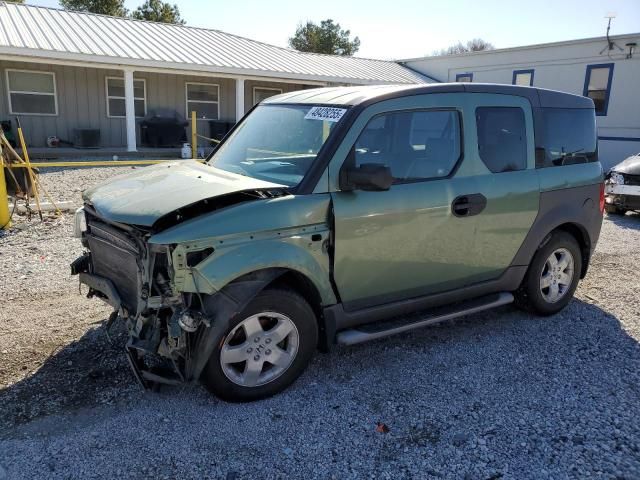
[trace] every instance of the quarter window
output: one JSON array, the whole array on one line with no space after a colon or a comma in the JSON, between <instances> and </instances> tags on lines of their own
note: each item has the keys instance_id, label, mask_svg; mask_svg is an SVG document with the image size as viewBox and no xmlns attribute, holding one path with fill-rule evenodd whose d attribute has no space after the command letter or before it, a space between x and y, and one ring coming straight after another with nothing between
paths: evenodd
<instances>
[{"instance_id":1,"label":"quarter window","mask_svg":"<svg viewBox=\"0 0 640 480\"><path fill-rule=\"evenodd\" d=\"M603 116L607 115L607 112L612 80L614 64L591 65L587 66L584 89L583 95L588 97L594 100L596 115Z\"/></svg>"},{"instance_id":2,"label":"quarter window","mask_svg":"<svg viewBox=\"0 0 640 480\"><path fill-rule=\"evenodd\" d=\"M536 164L538 168L569 165L580 163L593 162L598 161L597 148L596 121L593 109L574 109L544 108L540 110L541 120L536 122Z\"/></svg>"},{"instance_id":3,"label":"quarter window","mask_svg":"<svg viewBox=\"0 0 640 480\"><path fill-rule=\"evenodd\" d=\"M51 72L42 72L19 70L6 70L10 111L11 114L41 115L57 115L57 100L55 75Z\"/></svg>"},{"instance_id":4,"label":"quarter window","mask_svg":"<svg viewBox=\"0 0 640 480\"><path fill-rule=\"evenodd\" d=\"M215 120L219 120L219 85L215 84L197 83L186 83L186 106L187 110L186 115L189 119L192 111L196 111L197 118Z\"/></svg>"},{"instance_id":5,"label":"quarter window","mask_svg":"<svg viewBox=\"0 0 640 480\"><path fill-rule=\"evenodd\" d=\"M529 70L517 70L513 72L512 84L522 86L533 86L534 70L532 69Z\"/></svg>"},{"instance_id":6,"label":"quarter window","mask_svg":"<svg viewBox=\"0 0 640 480\"><path fill-rule=\"evenodd\" d=\"M107 114L111 118L124 118L126 115L125 90L124 79L115 77L106 77ZM140 118L146 116L146 83L144 79L134 79L134 98L135 116Z\"/></svg>"},{"instance_id":7,"label":"quarter window","mask_svg":"<svg viewBox=\"0 0 640 480\"><path fill-rule=\"evenodd\" d=\"M524 113L522 109L517 107L481 107L476 109L476 116L479 154L483 162L491 172L497 173L521 170L526 169L527 161L526 128Z\"/></svg>"},{"instance_id":8,"label":"quarter window","mask_svg":"<svg viewBox=\"0 0 640 480\"><path fill-rule=\"evenodd\" d=\"M282 89L262 87L254 87L253 92L253 105L257 104L270 97L276 95L283 93Z\"/></svg>"},{"instance_id":9,"label":"quarter window","mask_svg":"<svg viewBox=\"0 0 640 480\"><path fill-rule=\"evenodd\" d=\"M360 135L355 145L355 160L357 166L368 163L375 163L389 166L396 183L426 179L446 177L452 172L461 155L461 138L459 112L452 110L432 110L389 113L377 116L371 120Z\"/></svg>"}]
</instances>

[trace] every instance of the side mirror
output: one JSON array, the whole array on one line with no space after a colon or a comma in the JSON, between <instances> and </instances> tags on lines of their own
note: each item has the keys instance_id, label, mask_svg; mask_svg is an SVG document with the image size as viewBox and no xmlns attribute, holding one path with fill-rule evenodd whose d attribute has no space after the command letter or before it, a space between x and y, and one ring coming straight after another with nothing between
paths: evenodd
<instances>
[{"instance_id":1,"label":"side mirror","mask_svg":"<svg viewBox=\"0 0 640 480\"><path fill-rule=\"evenodd\" d=\"M352 166L345 166L341 172L340 179L340 186L341 190L346 191L357 189L372 191L380 191L389 190L393 182L393 178L391 170L388 166L372 163L363 164L358 167Z\"/></svg>"}]
</instances>

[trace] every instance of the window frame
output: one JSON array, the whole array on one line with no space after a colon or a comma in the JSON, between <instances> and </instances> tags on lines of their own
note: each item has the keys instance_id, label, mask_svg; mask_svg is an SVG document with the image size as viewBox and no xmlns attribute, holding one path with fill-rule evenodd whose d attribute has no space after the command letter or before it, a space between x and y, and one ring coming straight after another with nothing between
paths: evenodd
<instances>
[{"instance_id":1,"label":"window frame","mask_svg":"<svg viewBox=\"0 0 640 480\"><path fill-rule=\"evenodd\" d=\"M609 68L607 86L605 90L604 109L600 113L596 108L596 116L607 116L608 112L608 108L612 84L614 67L615 63L606 63L604 64L591 64L586 66L585 78L583 90L583 96L590 98L588 95L589 91L588 89L592 70L600 68Z\"/></svg>"},{"instance_id":2,"label":"window frame","mask_svg":"<svg viewBox=\"0 0 640 480\"><path fill-rule=\"evenodd\" d=\"M463 110L457 107L425 107L423 108L411 108L387 111L376 114L369 118L364 126L357 136L350 150L344 165L351 164L355 166L356 162L355 147L362 133L365 131L369 124L377 118L385 115L406 113L435 112L443 111L456 113L458 118L459 134L459 155L450 171L448 175L437 177L409 179L397 179L395 176L392 186L399 185L444 180L452 178L457 172L465 157L465 140L464 133Z\"/></svg>"},{"instance_id":3,"label":"window frame","mask_svg":"<svg viewBox=\"0 0 640 480\"><path fill-rule=\"evenodd\" d=\"M284 93L282 88L271 87L253 86L252 93L252 95L253 105L257 105L259 102L256 101L256 91L259 90L264 90L277 92L279 92L275 95Z\"/></svg>"},{"instance_id":4,"label":"window frame","mask_svg":"<svg viewBox=\"0 0 640 480\"><path fill-rule=\"evenodd\" d=\"M523 106L515 105L476 105L474 109L474 114L477 139L477 153L482 165L486 168L490 175L495 175L522 172L531 169L529 163L529 144L530 140L527 134L527 111ZM482 157L480 150L480 138L478 124L478 119L477 117L479 109L519 109L522 113L523 124L525 133L525 142L524 146L525 158L524 168L513 170L506 170L495 172L492 170ZM534 134L534 150L535 148L535 132Z\"/></svg>"},{"instance_id":5,"label":"window frame","mask_svg":"<svg viewBox=\"0 0 640 480\"><path fill-rule=\"evenodd\" d=\"M116 119L125 119L126 115L122 116L116 115L111 115L109 103L109 100L125 100L125 111L126 109L126 96L121 97L109 95L109 89L108 84L110 79L113 80L120 80L125 81L124 77L109 76L105 76L105 88L106 110L106 114L107 118ZM134 78L134 84L139 81L143 82L144 97L135 97L135 88L134 91L134 100L143 100L144 104L144 116L135 116L135 118L144 118L147 114L147 96L146 79L142 78ZM135 114L135 106L134 108L134 116ZM126 89L126 85L124 88Z\"/></svg>"},{"instance_id":6,"label":"window frame","mask_svg":"<svg viewBox=\"0 0 640 480\"><path fill-rule=\"evenodd\" d=\"M208 118L204 118L207 120L220 121L220 104L221 88L219 84L202 82L185 82L185 108L186 118L191 119L191 111L189 108L189 103L199 103L216 104L217 108L217 119ZM213 86L217 88L217 93L218 101L189 100L188 95L188 86L190 85Z\"/></svg>"},{"instance_id":7,"label":"window frame","mask_svg":"<svg viewBox=\"0 0 640 480\"><path fill-rule=\"evenodd\" d=\"M528 86L533 86L534 82L534 74L535 70L533 69L523 69L521 70L515 70L513 71L512 80L512 85L518 85L516 82L517 76L520 74L529 74L531 75L530 80L530 82Z\"/></svg>"},{"instance_id":8,"label":"window frame","mask_svg":"<svg viewBox=\"0 0 640 480\"><path fill-rule=\"evenodd\" d=\"M473 83L473 73L471 72L467 73L457 73L456 75L455 82L458 83ZM462 77L469 77L469 81L467 82L460 82L459 78L461 78Z\"/></svg>"},{"instance_id":9,"label":"window frame","mask_svg":"<svg viewBox=\"0 0 640 480\"><path fill-rule=\"evenodd\" d=\"M20 69L6 68L5 73L9 110L9 114L13 115L30 116L59 116L57 94L57 81L55 72L51 71L47 71ZM53 93L46 93L34 92L15 90L11 90L9 75L10 72L27 73L31 73L49 75L53 78ZM45 96L54 96L54 103L55 113L33 113L15 112L13 108L11 97L11 93L16 94L36 95Z\"/></svg>"}]
</instances>

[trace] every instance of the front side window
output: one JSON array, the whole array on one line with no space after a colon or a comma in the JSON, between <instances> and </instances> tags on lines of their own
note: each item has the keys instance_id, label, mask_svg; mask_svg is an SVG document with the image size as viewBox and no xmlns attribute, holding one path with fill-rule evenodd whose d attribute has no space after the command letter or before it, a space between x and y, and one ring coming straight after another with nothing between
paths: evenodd
<instances>
[{"instance_id":1,"label":"front side window","mask_svg":"<svg viewBox=\"0 0 640 480\"><path fill-rule=\"evenodd\" d=\"M346 112L347 108L304 105L288 105L269 104L256 107L236 128L231 135L215 152L210 161L212 165L223 170L271 182L293 187L300 183L316 159L318 153Z\"/></svg>"},{"instance_id":2,"label":"front side window","mask_svg":"<svg viewBox=\"0 0 640 480\"><path fill-rule=\"evenodd\" d=\"M57 115L57 101L55 75L51 72L44 72L17 70L6 70L7 79L10 113L14 114L37 115Z\"/></svg>"},{"instance_id":3,"label":"front side window","mask_svg":"<svg viewBox=\"0 0 640 480\"><path fill-rule=\"evenodd\" d=\"M614 63L609 64L593 65L587 65L584 89L583 95L590 98L594 101L596 114L600 116L605 116L607 112L613 74Z\"/></svg>"},{"instance_id":4,"label":"front side window","mask_svg":"<svg viewBox=\"0 0 640 480\"><path fill-rule=\"evenodd\" d=\"M106 77L106 84L107 108L107 116L111 118L124 118L126 115L125 90L124 79L115 77ZM134 79L134 98L135 116L139 118L146 116L146 83L144 79Z\"/></svg>"},{"instance_id":5,"label":"front side window","mask_svg":"<svg viewBox=\"0 0 640 480\"><path fill-rule=\"evenodd\" d=\"M219 120L219 86L215 84L197 83L186 83L186 106L187 108L186 115L189 119L192 111L196 111L197 118L215 120Z\"/></svg>"},{"instance_id":6,"label":"front side window","mask_svg":"<svg viewBox=\"0 0 640 480\"><path fill-rule=\"evenodd\" d=\"M387 113L374 117L367 125L360 135L354 147L355 160L356 166L369 163L383 164L389 167L396 183L446 177L452 172L461 155L461 138L459 113L454 110L424 110Z\"/></svg>"},{"instance_id":7,"label":"front side window","mask_svg":"<svg viewBox=\"0 0 640 480\"><path fill-rule=\"evenodd\" d=\"M456 82L466 82L471 83L473 80L473 74L471 73L464 73L462 74L457 74L456 77Z\"/></svg>"},{"instance_id":8,"label":"front side window","mask_svg":"<svg viewBox=\"0 0 640 480\"><path fill-rule=\"evenodd\" d=\"M491 172L496 173L523 170L527 168L527 155L526 126L524 112L520 107L478 107L476 111L476 117L478 140L478 150L481 160Z\"/></svg>"},{"instance_id":9,"label":"front side window","mask_svg":"<svg viewBox=\"0 0 640 480\"><path fill-rule=\"evenodd\" d=\"M596 120L593 109L577 109L543 108L541 112L540 121L536 121L536 164L537 168L568 165L580 163L593 162L598 161L597 150Z\"/></svg>"},{"instance_id":10,"label":"front side window","mask_svg":"<svg viewBox=\"0 0 640 480\"><path fill-rule=\"evenodd\" d=\"M534 70L530 69L531 70L517 70L513 72L512 84L522 86L533 86Z\"/></svg>"},{"instance_id":11,"label":"front side window","mask_svg":"<svg viewBox=\"0 0 640 480\"><path fill-rule=\"evenodd\" d=\"M276 95L283 93L282 89L262 87L254 87L253 92L253 105L257 104L270 97Z\"/></svg>"}]
</instances>

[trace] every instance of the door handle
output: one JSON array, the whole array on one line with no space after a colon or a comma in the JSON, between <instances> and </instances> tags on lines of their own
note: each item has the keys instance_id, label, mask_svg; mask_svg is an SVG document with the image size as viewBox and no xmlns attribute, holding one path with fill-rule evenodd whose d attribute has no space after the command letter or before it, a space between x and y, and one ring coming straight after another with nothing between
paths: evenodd
<instances>
[{"instance_id":1,"label":"door handle","mask_svg":"<svg viewBox=\"0 0 640 480\"><path fill-rule=\"evenodd\" d=\"M454 199L452 203L452 212L454 216L461 217L467 217L479 214L483 211L487 203L486 197L481 194L477 193L475 194L471 194L459 196Z\"/></svg>"}]
</instances>

